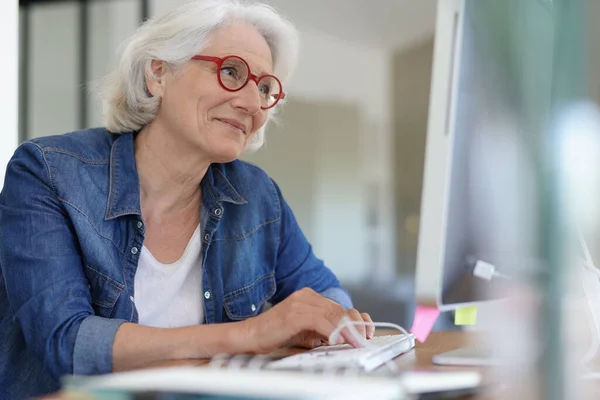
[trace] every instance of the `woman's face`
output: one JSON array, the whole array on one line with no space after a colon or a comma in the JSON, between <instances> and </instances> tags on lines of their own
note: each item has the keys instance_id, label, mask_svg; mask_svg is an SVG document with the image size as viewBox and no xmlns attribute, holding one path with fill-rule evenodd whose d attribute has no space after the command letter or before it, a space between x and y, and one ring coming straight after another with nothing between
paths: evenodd
<instances>
[{"instance_id":1,"label":"woman's face","mask_svg":"<svg viewBox=\"0 0 600 400\"><path fill-rule=\"evenodd\" d=\"M148 80L148 87L153 96L159 96L161 100L156 119L153 123L173 137L183 148L197 151L208 157L211 162L229 162L238 158L259 129L265 124L268 110L263 110L260 106L259 91L255 82L251 80L240 91L232 92L222 89L217 78L217 64L207 61L191 60L175 72L164 70L164 64L157 61L153 62L153 70L157 76L164 76L158 81ZM248 63L251 73L258 76L273 73L271 52L265 40L254 27L244 24L233 24L222 27L211 35L208 47L200 54L215 57L223 57L233 54L242 58Z\"/></svg>"}]
</instances>

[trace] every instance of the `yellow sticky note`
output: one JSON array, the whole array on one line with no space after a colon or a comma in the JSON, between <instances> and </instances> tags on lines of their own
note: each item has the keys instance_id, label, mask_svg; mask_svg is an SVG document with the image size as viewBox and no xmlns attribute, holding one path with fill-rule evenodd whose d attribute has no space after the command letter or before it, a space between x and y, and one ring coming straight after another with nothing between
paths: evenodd
<instances>
[{"instance_id":1,"label":"yellow sticky note","mask_svg":"<svg viewBox=\"0 0 600 400\"><path fill-rule=\"evenodd\" d=\"M477 310L477 306L470 306L456 309L455 314L455 325L474 325L476 322Z\"/></svg>"}]
</instances>

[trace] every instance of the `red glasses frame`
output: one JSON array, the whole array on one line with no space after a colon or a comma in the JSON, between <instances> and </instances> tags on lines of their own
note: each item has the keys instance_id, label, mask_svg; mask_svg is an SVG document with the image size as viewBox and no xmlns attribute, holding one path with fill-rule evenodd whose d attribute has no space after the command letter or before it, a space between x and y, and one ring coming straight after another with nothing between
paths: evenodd
<instances>
[{"instance_id":1,"label":"red glasses frame","mask_svg":"<svg viewBox=\"0 0 600 400\"><path fill-rule=\"evenodd\" d=\"M280 81L276 76L268 74L264 75L258 76L252 73L248 64L244 59L238 56L232 55L221 58L217 57L200 55L196 55L191 58L194 60L206 61L213 62L217 64L217 70L220 70L224 62L228 59L234 58L239 60L243 62L246 66L248 71L248 75L245 82L237 89L231 89L226 87L222 82L220 74L217 74L218 81L222 88L226 90L231 92L235 92L240 90L244 88L251 79L258 85L258 83L262 78L269 77L274 79L278 82L281 89L279 95L272 105L265 107L261 107L261 109L269 109L275 106L280 100L285 98L285 94L283 91L283 86Z\"/></svg>"}]
</instances>

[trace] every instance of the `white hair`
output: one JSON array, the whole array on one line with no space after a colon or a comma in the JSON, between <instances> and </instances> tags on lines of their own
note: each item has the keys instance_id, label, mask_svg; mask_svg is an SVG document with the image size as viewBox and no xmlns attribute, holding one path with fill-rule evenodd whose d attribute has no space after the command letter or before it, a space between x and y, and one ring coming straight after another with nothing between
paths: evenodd
<instances>
[{"instance_id":1,"label":"white hair","mask_svg":"<svg viewBox=\"0 0 600 400\"><path fill-rule=\"evenodd\" d=\"M284 85L295 64L298 52L298 35L294 26L266 4L241 0L195 0L172 8L160 15L150 19L140 26L132 36L121 45L119 62L116 69L95 85L102 104L103 123L110 132L119 133L139 130L155 118L161 100L150 95L146 86L146 74L152 76L151 65L152 60L160 60L175 68L184 64L206 47L211 33L223 26L233 22L243 22L255 27L264 38L271 50L274 73ZM256 150L264 144L265 122L248 146L248 150ZM271 119L279 103L274 108L269 110L267 120Z\"/></svg>"}]
</instances>

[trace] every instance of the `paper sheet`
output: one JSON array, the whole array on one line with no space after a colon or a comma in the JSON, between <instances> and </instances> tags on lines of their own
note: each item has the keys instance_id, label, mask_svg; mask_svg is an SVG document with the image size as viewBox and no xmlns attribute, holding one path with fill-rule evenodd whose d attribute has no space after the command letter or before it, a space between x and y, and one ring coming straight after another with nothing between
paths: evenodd
<instances>
[{"instance_id":1,"label":"paper sheet","mask_svg":"<svg viewBox=\"0 0 600 400\"><path fill-rule=\"evenodd\" d=\"M419 305L416 309L412 327L411 331L415 336L418 341L422 343L426 340L430 333L440 313L439 309L436 307L423 306Z\"/></svg>"}]
</instances>

